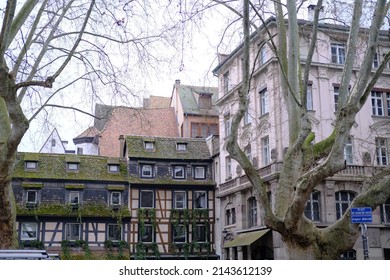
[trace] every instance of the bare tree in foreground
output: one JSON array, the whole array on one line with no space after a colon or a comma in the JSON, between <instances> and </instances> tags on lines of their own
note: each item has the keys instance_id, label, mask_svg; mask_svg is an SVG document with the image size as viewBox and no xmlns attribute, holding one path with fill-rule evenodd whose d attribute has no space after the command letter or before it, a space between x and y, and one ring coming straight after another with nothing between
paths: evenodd
<instances>
[{"instance_id":1,"label":"bare tree in foreground","mask_svg":"<svg viewBox=\"0 0 390 280\"><path fill-rule=\"evenodd\" d=\"M333 224L325 228L319 228L311 221L304 216L305 206L314 188L325 179L346 168L343 152L344 145L349 137L351 129L355 122L355 117L370 96L372 89L390 58L390 53L386 54L380 66L372 73L372 65L378 42L379 31L389 8L389 1L377 1L371 22L371 26L367 29L369 33L367 47L364 51L364 58L354 83L350 90L352 72L357 49L361 18L364 1L355 1L352 20L349 32L346 58L341 81L337 116L333 131L326 139L313 144L314 137L306 106L306 88L313 55L317 43L318 21L322 0L318 1L316 8L305 66L301 66L301 57L298 46L299 30L296 1L286 1L285 7L280 1L275 1L278 46L274 51L278 58L281 75L283 97L287 109L289 128L289 146L283 160L283 166L274 197L274 205L272 206L267 194L267 186L262 181L256 169L248 159L239 144L239 127L248 107L247 96L250 90L251 74L250 68L253 63L250 59L250 7L256 7L249 0L245 0L242 14L244 39L243 48L243 76L242 85L239 91L239 108L233 118L231 133L228 139L227 149L231 157L235 159L243 169L257 192L263 208L265 224L270 228L280 233L288 249L290 259L337 259L341 254L354 246L359 234L359 224L351 224L349 210ZM390 168L386 168L364 182L361 194L354 199L350 207L366 206L374 209L385 202L390 196ZM287 11L287 17L283 14Z\"/></svg>"},{"instance_id":2,"label":"bare tree in foreground","mask_svg":"<svg viewBox=\"0 0 390 280\"><path fill-rule=\"evenodd\" d=\"M72 108L76 101L103 100L107 95L131 101L132 95L136 95L135 90L139 79L148 75L146 68L157 70L162 63L172 63L172 52L178 52L176 40L181 38L185 22L188 18L181 9L180 1L162 4L158 1L149 1L69 0L65 1L49 0L28 0L24 1L8 0L0 8L1 29L0 34L0 249L17 247L15 203L11 184L12 172L18 147L32 120L41 114L46 114L49 108Z\"/></svg>"}]
</instances>

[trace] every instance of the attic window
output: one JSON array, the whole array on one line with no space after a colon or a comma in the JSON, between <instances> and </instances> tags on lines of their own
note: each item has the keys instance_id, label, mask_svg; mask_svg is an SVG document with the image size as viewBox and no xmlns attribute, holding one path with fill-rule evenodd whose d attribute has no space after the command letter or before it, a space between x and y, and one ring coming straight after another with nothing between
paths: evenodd
<instances>
[{"instance_id":1,"label":"attic window","mask_svg":"<svg viewBox=\"0 0 390 280\"><path fill-rule=\"evenodd\" d=\"M77 171L79 169L79 165L78 163L74 163L68 162L67 165L67 170L70 171Z\"/></svg>"},{"instance_id":2,"label":"attic window","mask_svg":"<svg viewBox=\"0 0 390 280\"><path fill-rule=\"evenodd\" d=\"M28 170L36 170L38 167L38 162L36 161L25 161L25 169Z\"/></svg>"},{"instance_id":3,"label":"attic window","mask_svg":"<svg viewBox=\"0 0 390 280\"><path fill-rule=\"evenodd\" d=\"M117 164L108 164L108 171L112 173L118 173L119 171L119 165Z\"/></svg>"},{"instance_id":4,"label":"attic window","mask_svg":"<svg viewBox=\"0 0 390 280\"><path fill-rule=\"evenodd\" d=\"M149 141L145 141L144 144L145 150L154 150L154 142Z\"/></svg>"},{"instance_id":5,"label":"attic window","mask_svg":"<svg viewBox=\"0 0 390 280\"><path fill-rule=\"evenodd\" d=\"M187 151L187 143L177 143L177 151Z\"/></svg>"},{"instance_id":6,"label":"attic window","mask_svg":"<svg viewBox=\"0 0 390 280\"><path fill-rule=\"evenodd\" d=\"M207 94L199 94L199 108L207 109L211 108L211 95Z\"/></svg>"}]
</instances>

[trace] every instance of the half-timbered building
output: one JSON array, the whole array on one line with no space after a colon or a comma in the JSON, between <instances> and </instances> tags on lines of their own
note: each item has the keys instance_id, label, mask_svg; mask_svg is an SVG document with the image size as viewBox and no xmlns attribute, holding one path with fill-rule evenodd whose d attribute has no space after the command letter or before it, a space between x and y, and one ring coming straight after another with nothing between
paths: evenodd
<instances>
[{"instance_id":1,"label":"half-timbered building","mask_svg":"<svg viewBox=\"0 0 390 280\"><path fill-rule=\"evenodd\" d=\"M156 137L126 136L124 154L128 161L128 171L130 186L130 207L132 219L130 225L130 250L134 258L139 259L167 258L172 259L205 259L216 258L214 243L214 206L215 202L214 193L215 184L212 175L212 161L209 149L204 139L168 138Z\"/></svg>"}]
</instances>

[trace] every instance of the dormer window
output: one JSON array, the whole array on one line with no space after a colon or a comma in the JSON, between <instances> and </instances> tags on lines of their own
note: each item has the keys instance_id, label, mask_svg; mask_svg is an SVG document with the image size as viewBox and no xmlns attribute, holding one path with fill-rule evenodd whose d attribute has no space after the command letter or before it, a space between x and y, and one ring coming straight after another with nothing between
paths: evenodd
<instances>
[{"instance_id":1,"label":"dormer window","mask_svg":"<svg viewBox=\"0 0 390 280\"><path fill-rule=\"evenodd\" d=\"M187 143L177 143L177 151L187 151Z\"/></svg>"},{"instance_id":2,"label":"dormer window","mask_svg":"<svg viewBox=\"0 0 390 280\"><path fill-rule=\"evenodd\" d=\"M199 98L198 105L199 103L199 108L207 109L211 108L211 95L209 94L199 94Z\"/></svg>"},{"instance_id":3,"label":"dormer window","mask_svg":"<svg viewBox=\"0 0 390 280\"><path fill-rule=\"evenodd\" d=\"M77 163L72 163L68 162L67 165L67 170L72 171L78 171L79 167L79 164Z\"/></svg>"},{"instance_id":4,"label":"dormer window","mask_svg":"<svg viewBox=\"0 0 390 280\"><path fill-rule=\"evenodd\" d=\"M121 204L121 192L111 192L111 200L110 202L112 206L120 206Z\"/></svg>"},{"instance_id":5,"label":"dormer window","mask_svg":"<svg viewBox=\"0 0 390 280\"><path fill-rule=\"evenodd\" d=\"M117 164L108 164L108 171L112 173L118 173L119 171L119 165Z\"/></svg>"},{"instance_id":6,"label":"dormer window","mask_svg":"<svg viewBox=\"0 0 390 280\"><path fill-rule=\"evenodd\" d=\"M145 141L144 144L145 150L154 150L154 142L149 141Z\"/></svg>"},{"instance_id":7,"label":"dormer window","mask_svg":"<svg viewBox=\"0 0 390 280\"><path fill-rule=\"evenodd\" d=\"M38 167L38 162L36 161L25 161L25 169L28 170L36 170Z\"/></svg>"},{"instance_id":8,"label":"dormer window","mask_svg":"<svg viewBox=\"0 0 390 280\"><path fill-rule=\"evenodd\" d=\"M78 205L80 202L80 195L79 191L70 191L69 194L69 203L72 205Z\"/></svg>"}]
</instances>

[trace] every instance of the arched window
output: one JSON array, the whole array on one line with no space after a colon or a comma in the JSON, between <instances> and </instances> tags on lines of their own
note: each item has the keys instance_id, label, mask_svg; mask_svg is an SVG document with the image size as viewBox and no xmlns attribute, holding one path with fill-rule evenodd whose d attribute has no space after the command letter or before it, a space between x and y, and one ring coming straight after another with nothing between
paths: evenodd
<instances>
[{"instance_id":1,"label":"arched window","mask_svg":"<svg viewBox=\"0 0 390 280\"><path fill-rule=\"evenodd\" d=\"M236 222L236 213L234 205L231 203L230 203L226 206L225 211L225 224L226 226L230 225L234 225Z\"/></svg>"},{"instance_id":2,"label":"arched window","mask_svg":"<svg viewBox=\"0 0 390 280\"><path fill-rule=\"evenodd\" d=\"M350 205L352 201L355 197L357 195L353 192L349 191L340 191L335 193L336 208L336 212L337 218L338 219L342 216Z\"/></svg>"},{"instance_id":3,"label":"arched window","mask_svg":"<svg viewBox=\"0 0 390 280\"><path fill-rule=\"evenodd\" d=\"M305 216L309 219L313 221L320 221L320 192L316 190L314 190L311 194L309 199L307 202L304 212Z\"/></svg>"}]
</instances>

